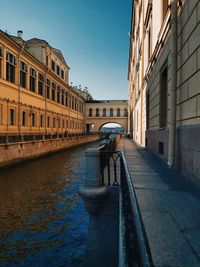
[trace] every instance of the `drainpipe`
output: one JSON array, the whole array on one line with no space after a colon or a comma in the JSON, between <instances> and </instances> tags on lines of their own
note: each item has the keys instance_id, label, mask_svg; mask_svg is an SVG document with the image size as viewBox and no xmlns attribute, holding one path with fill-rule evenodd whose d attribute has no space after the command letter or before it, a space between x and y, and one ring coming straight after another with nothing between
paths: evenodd
<instances>
[{"instance_id":1,"label":"drainpipe","mask_svg":"<svg viewBox=\"0 0 200 267\"><path fill-rule=\"evenodd\" d=\"M170 110L169 130L168 151L168 165L171 169L175 164L175 160L176 142L176 99L177 79L177 0L170 0L171 8L171 88L170 105L171 103Z\"/></svg>"}]
</instances>

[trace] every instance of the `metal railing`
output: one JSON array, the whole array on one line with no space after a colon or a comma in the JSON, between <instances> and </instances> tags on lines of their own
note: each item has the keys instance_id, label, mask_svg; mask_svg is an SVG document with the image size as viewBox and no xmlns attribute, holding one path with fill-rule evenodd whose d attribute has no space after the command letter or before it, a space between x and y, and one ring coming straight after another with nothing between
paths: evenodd
<instances>
[{"instance_id":1,"label":"metal railing","mask_svg":"<svg viewBox=\"0 0 200 267\"><path fill-rule=\"evenodd\" d=\"M100 147L99 146L100 156L100 166L102 182L102 185L106 185L111 186L109 185L118 186L119 184L119 173L117 169L118 165L118 160L121 156L121 154L119 151L115 151L116 145L116 139L110 139L110 140Z\"/></svg>"},{"instance_id":2,"label":"metal railing","mask_svg":"<svg viewBox=\"0 0 200 267\"><path fill-rule=\"evenodd\" d=\"M135 266L148 267L153 266L152 261L151 255L143 224L135 192L133 184L129 174L124 154L125 153L121 152L120 165L121 172L120 179L121 184L120 189L120 216L122 223L120 229L120 244L119 248L120 256L119 254L120 263L119 267L131 266Z\"/></svg>"},{"instance_id":3,"label":"metal railing","mask_svg":"<svg viewBox=\"0 0 200 267\"><path fill-rule=\"evenodd\" d=\"M7 144L16 143L27 142L42 141L54 139L68 139L84 137L94 135L98 133L60 133L44 134L40 133L38 134L33 134L15 135L8 134L6 135L0 135L0 144Z\"/></svg>"},{"instance_id":4,"label":"metal railing","mask_svg":"<svg viewBox=\"0 0 200 267\"><path fill-rule=\"evenodd\" d=\"M112 145L106 144L100 147L100 165L102 177L102 185L119 185L120 191L120 196L119 205L120 209L119 222L119 267L129 267L135 266L148 267L153 266L152 263L151 255L144 229L139 208L137 202L136 196L132 182L128 170L125 158L123 152L119 151L115 151L108 148L115 147Z\"/></svg>"}]
</instances>

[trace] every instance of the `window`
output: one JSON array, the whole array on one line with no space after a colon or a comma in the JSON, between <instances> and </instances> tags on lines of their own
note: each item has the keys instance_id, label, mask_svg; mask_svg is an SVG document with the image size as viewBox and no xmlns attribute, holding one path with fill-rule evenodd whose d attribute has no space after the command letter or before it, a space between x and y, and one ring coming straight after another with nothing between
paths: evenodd
<instances>
[{"instance_id":1,"label":"window","mask_svg":"<svg viewBox=\"0 0 200 267\"><path fill-rule=\"evenodd\" d=\"M15 110L14 109L10 109L10 125L14 125L15 123Z\"/></svg>"},{"instance_id":2,"label":"window","mask_svg":"<svg viewBox=\"0 0 200 267\"><path fill-rule=\"evenodd\" d=\"M0 45L0 78L2 78L2 62L3 58L2 60L3 56L3 49Z\"/></svg>"},{"instance_id":3,"label":"window","mask_svg":"<svg viewBox=\"0 0 200 267\"><path fill-rule=\"evenodd\" d=\"M81 101L78 101L78 111L81 112Z\"/></svg>"},{"instance_id":4,"label":"window","mask_svg":"<svg viewBox=\"0 0 200 267\"><path fill-rule=\"evenodd\" d=\"M58 123L58 128L60 128L60 118L57 119Z\"/></svg>"},{"instance_id":5,"label":"window","mask_svg":"<svg viewBox=\"0 0 200 267\"><path fill-rule=\"evenodd\" d=\"M71 106L73 110L74 108L74 96L72 96L71 99L72 106Z\"/></svg>"},{"instance_id":6,"label":"window","mask_svg":"<svg viewBox=\"0 0 200 267\"><path fill-rule=\"evenodd\" d=\"M52 59L51 63L51 67L53 69L51 70L55 72L55 63Z\"/></svg>"},{"instance_id":7,"label":"window","mask_svg":"<svg viewBox=\"0 0 200 267\"><path fill-rule=\"evenodd\" d=\"M32 68L30 68L30 81L29 88L30 86L30 91L35 92L36 82L36 71Z\"/></svg>"},{"instance_id":8,"label":"window","mask_svg":"<svg viewBox=\"0 0 200 267\"><path fill-rule=\"evenodd\" d=\"M47 127L50 127L50 117L48 115L47 120Z\"/></svg>"},{"instance_id":9,"label":"window","mask_svg":"<svg viewBox=\"0 0 200 267\"><path fill-rule=\"evenodd\" d=\"M120 108L117 108L117 117L120 117Z\"/></svg>"},{"instance_id":10,"label":"window","mask_svg":"<svg viewBox=\"0 0 200 267\"><path fill-rule=\"evenodd\" d=\"M150 96L148 92L146 99L146 128L149 129L149 125L150 113Z\"/></svg>"},{"instance_id":11,"label":"window","mask_svg":"<svg viewBox=\"0 0 200 267\"><path fill-rule=\"evenodd\" d=\"M47 79L46 88L46 96L49 100L50 98L50 81L51 80Z\"/></svg>"},{"instance_id":12,"label":"window","mask_svg":"<svg viewBox=\"0 0 200 267\"><path fill-rule=\"evenodd\" d=\"M65 105L68 106L68 93L66 91L65 96Z\"/></svg>"},{"instance_id":13,"label":"window","mask_svg":"<svg viewBox=\"0 0 200 267\"><path fill-rule=\"evenodd\" d=\"M10 53L8 52L7 51L6 58L6 80L10 82L15 83L15 71L16 61L16 57Z\"/></svg>"},{"instance_id":14,"label":"window","mask_svg":"<svg viewBox=\"0 0 200 267\"><path fill-rule=\"evenodd\" d=\"M40 115L40 127L43 127L43 115Z\"/></svg>"},{"instance_id":15,"label":"window","mask_svg":"<svg viewBox=\"0 0 200 267\"><path fill-rule=\"evenodd\" d=\"M103 117L106 117L106 108L103 108Z\"/></svg>"},{"instance_id":16,"label":"window","mask_svg":"<svg viewBox=\"0 0 200 267\"><path fill-rule=\"evenodd\" d=\"M74 107L76 111L77 109L77 99L75 97L75 107Z\"/></svg>"},{"instance_id":17,"label":"window","mask_svg":"<svg viewBox=\"0 0 200 267\"><path fill-rule=\"evenodd\" d=\"M57 76L58 75L60 75L60 68L57 64L56 69Z\"/></svg>"},{"instance_id":18,"label":"window","mask_svg":"<svg viewBox=\"0 0 200 267\"><path fill-rule=\"evenodd\" d=\"M163 142L159 142L158 145L158 153L162 155L164 154L164 143Z\"/></svg>"},{"instance_id":19,"label":"window","mask_svg":"<svg viewBox=\"0 0 200 267\"><path fill-rule=\"evenodd\" d=\"M31 126L34 127L35 125L35 113L31 113Z\"/></svg>"},{"instance_id":20,"label":"window","mask_svg":"<svg viewBox=\"0 0 200 267\"><path fill-rule=\"evenodd\" d=\"M61 87L57 86L57 102L60 103L60 88Z\"/></svg>"},{"instance_id":21,"label":"window","mask_svg":"<svg viewBox=\"0 0 200 267\"><path fill-rule=\"evenodd\" d=\"M22 126L25 126L26 124L26 112L24 111L22 111Z\"/></svg>"},{"instance_id":22,"label":"window","mask_svg":"<svg viewBox=\"0 0 200 267\"><path fill-rule=\"evenodd\" d=\"M96 111L96 117L99 117L99 108L97 108Z\"/></svg>"},{"instance_id":23,"label":"window","mask_svg":"<svg viewBox=\"0 0 200 267\"><path fill-rule=\"evenodd\" d=\"M57 127L56 126L56 121L54 116L53 121L53 128Z\"/></svg>"},{"instance_id":24,"label":"window","mask_svg":"<svg viewBox=\"0 0 200 267\"><path fill-rule=\"evenodd\" d=\"M162 6L163 14L163 21L165 17L168 9L168 0L162 0L163 2Z\"/></svg>"},{"instance_id":25,"label":"window","mask_svg":"<svg viewBox=\"0 0 200 267\"><path fill-rule=\"evenodd\" d=\"M46 56L46 66L48 66L48 65L49 59L48 61L48 56Z\"/></svg>"},{"instance_id":26,"label":"window","mask_svg":"<svg viewBox=\"0 0 200 267\"><path fill-rule=\"evenodd\" d=\"M43 95L44 92L43 91L44 77L43 75L39 73L38 78L38 93L39 95Z\"/></svg>"},{"instance_id":27,"label":"window","mask_svg":"<svg viewBox=\"0 0 200 267\"><path fill-rule=\"evenodd\" d=\"M64 90L62 88L61 93L61 104L64 105Z\"/></svg>"},{"instance_id":28,"label":"window","mask_svg":"<svg viewBox=\"0 0 200 267\"><path fill-rule=\"evenodd\" d=\"M77 98L77 105L76 110L79 111L80 111L80 102Z\"/></svg>"},{"instance_id":29,"label":"window","mask_svg":"<svg viewBox=\"0 0 200 267\"><path fill-rule=\"evenodd\" d=\"M126 107L124 110L124 117L127 117L128 115L128 111Z\"/></svg>"},{"instance_id":30,"label":"window","mask_svg":"<svg viewBox=\"0 0 200 267\"><path fill-rule=\"evenodd\" d=\"M55 101L56 87L55 83L52 82L52 100Z\"/></svg>"},{"instance_id":31,"label":"window","mask_svg":"<svg viewBox=\"0 0 200 267\"><path fill-rule=\"evenodd\" d=\"M113 117L113 110L114 109L110 108L110 117Z\"/></svg>"},{"instance_id":32,"label":"window","mask_svg":"<svg viewBox=\"0 0 200 267\"><path fill-rule=\"evenodd\" d=\"M63 118L62 122L63 120L62 127L63 128L65 128L65 120Z\"/></svg>"},{"instance_id":33,"label":"window","mask_svg":"<svg viewBox=\"0 0 200 267\"><path fill-rule=\"evenodd\" d=\"M92 117L92 108L89 108L89 116Z\"/></svg>"},{"instance_id":34,"label":"window","mask_svg":"<svg viewBox=\"0 0 200 267\"><path fill-rule=\"evenodd\" d=\"M26 88L26 82L27 68L27 64L22 61L20 63L20 86L24 88Z\"/></svg>"},{"instance_id":35,"label":"window","mask_svg":"<svg viewBox=\"0 0 200 267\"><path fill-rule=\"evenodd\" d=\"M167 122L167 106L168 88L168 72L167 67L165 67L161 74L160 92L160 128L162 128L166 126Z\"/></svg>"},{"instance_id":36,"label":"window","mask_svg":"<svg viewBox=\"0 0 200 267\"><path fill-rule=\"evenodd\" d=\"M64 72L61 68L61 77L64 81Z\"/></svg>"},{"instance_id":37,"label":"window","mask_svg":"<svg viewBox=\"0 0 200 267\"><path fill-rule=\"evenodd\" d=\"M71 104L71 95L69 93L69 103L68 101L69 105L70 109L72 105L71 106L72 102Z\"/></svg>"}]
</instances>

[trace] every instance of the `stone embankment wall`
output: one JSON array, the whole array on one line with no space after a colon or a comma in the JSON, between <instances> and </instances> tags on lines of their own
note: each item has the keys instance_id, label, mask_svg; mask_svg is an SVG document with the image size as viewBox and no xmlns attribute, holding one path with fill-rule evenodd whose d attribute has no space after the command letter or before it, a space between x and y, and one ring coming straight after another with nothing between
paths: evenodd
<instances>
[{"instance_id":1,"label":"stone embankment wall","mask_svg":"<svg viewBox=\"0 0 200 267\"><path fill-rule=\"evenodd\" d=\"M12 143L0 144L0 167L2 167L15 164L16 163L29 159L35 158L43 155L52 153L56 152L60 150L64 150L71 147L92 142L93 142L99 139L99 135L87 135L85 136L79 136L63 138L56 139L40 140L36 141L20 142Z\"/></svg>"}]
</instances>

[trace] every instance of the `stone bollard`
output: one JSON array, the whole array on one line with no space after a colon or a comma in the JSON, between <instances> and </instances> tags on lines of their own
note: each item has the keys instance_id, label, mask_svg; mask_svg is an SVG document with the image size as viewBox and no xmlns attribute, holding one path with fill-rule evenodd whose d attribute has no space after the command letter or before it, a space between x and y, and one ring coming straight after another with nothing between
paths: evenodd
<instances>
[{"instance_id":1,"label":"stone bollard","mask_svg":"<svg viewBox=\"0 0 200 267\"><path fill-rule=\"evenodd\" d=\"M92 149L87 149L86 153L86 176L84 185L79 191L80 196L83 198L84 202L86 208L88 213L91 215L96 215L100 207L108 193L108 191L106 187L102 185L100 167L100 151L96 148L90 148Z\"/></svg>"}]
</instances>

